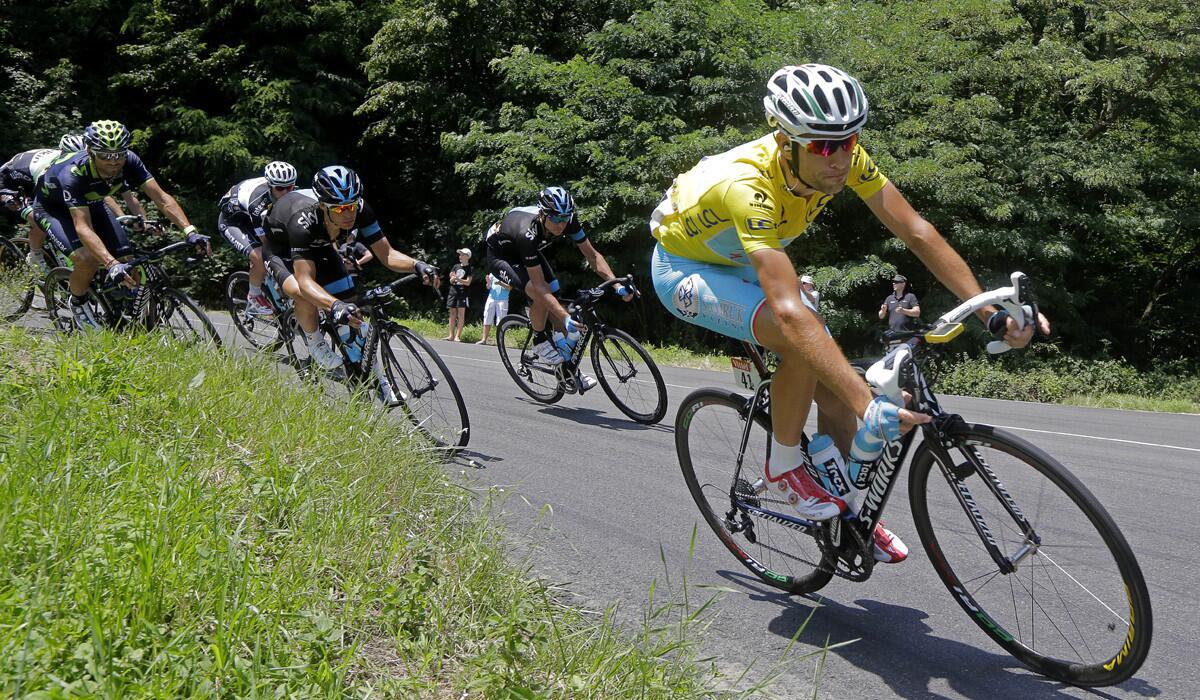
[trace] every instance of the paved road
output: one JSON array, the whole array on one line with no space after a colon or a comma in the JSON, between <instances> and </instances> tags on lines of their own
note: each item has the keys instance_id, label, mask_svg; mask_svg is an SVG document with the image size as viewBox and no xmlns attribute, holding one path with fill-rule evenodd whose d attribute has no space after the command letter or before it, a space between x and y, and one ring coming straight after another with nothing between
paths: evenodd
<instances>
[{"instance_id":1,"label":"paved road","mask_svg":"<svg viewBox=\"0 0 1200 700\"><path fill-rule=\"evenodd\" d=\"M504 516L536 572L577 596L575 603L595 610L620 602L623 622L637 624L655 580L661 597L666 579L677 592L686 570L694 601L708 595L695 586L712 585L733 589L719 600L705 644L728 672L736 673L753 661L752 677L781 662L783 675L772 691L777 695L810 697L817 662L803 656L824 644L856 640L829 653L820 672L821 698L907 698L1200 697L1200 676L1191 652L1200 627L1195 503L1200 496L1200 417L948 397L943 405L974 420L1008 428L1056 456L1091 488L1118 522L1136 552L1150 587L1155 613L1154 646L1138 677L1120 686L1092 692L1053 683L1030 672L987 639L952 600L930 566L911 525L904 478L889 505L889 523L912 546L909 560L900 566L882 567L863 585L835 579L814 599L788 597L760 584L730 557L701 522L695 554L688 562L689 537L698 516L678 470L670 425L647 427L627 421L599 390L548 407L526 399L506 375L494 348L433 341L454 374L467 400L473 431L468 453L478 466L455 465L473 480L505 490ZM671 404L665 423L671 424L679 401L694 387L732 385L727 373L663 367ZM791 650L788 644L815 607L819 607Z\"/></svg>"}]
</instances>

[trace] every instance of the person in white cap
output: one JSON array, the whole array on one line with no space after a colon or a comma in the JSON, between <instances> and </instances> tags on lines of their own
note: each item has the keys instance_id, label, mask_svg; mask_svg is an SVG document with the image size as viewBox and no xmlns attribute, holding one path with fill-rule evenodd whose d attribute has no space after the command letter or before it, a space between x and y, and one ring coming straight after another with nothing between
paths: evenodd
<instances>
[{"instance_id":1,"label":"person in white cap","mask_svg":"<svg viewBox=\"0 0 1200 700\"><path fill-rule=\"evenodd\" d=\"M455 342L459 342L465 319L465 313L469 304L467 291L472 279L472 268L470 264L471 250L467 248L462 248L457 251L459 262L452 267L449 274L449 284L446 303L449 310L449 326L448 335L444 340Z\"/></svg>"},{"instance_id":2,"label":"person in white cap","mask_svg":"<svg viewBox=\"0 0 1200 700\"><path fill-rule=\"evenodd\" d=\"M803 275L800 279L800 290L811 300L814 310L819 311L820 293L816 288L812 276L808 275Z\"/></svg>"}]
</instances>

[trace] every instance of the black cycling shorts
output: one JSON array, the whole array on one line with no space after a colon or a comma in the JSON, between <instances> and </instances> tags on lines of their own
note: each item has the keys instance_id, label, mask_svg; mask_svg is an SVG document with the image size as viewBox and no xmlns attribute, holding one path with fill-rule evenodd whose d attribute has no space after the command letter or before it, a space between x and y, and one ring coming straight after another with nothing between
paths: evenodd
<instances>
[{"instance_id":1,"label":"black cycling shorts","mask_svg":"<svg viewBox=\"0 0 1200 700\"><path fill-rule=\"evenodd\" d=\"M335 253L332 258L325 257L316 261L316 281L331 295L340 300L347 301L357 297L358 291L354 277L347 273L340 257ZM294 276L294 264L292 260L286 260L277 255L270 255L266 261L267 270L282 291L286 278Z\"/></svg>"},{"instance_id":2,"label":"black cycling shorts","mask_svg":"<svg viewBox=\"0 0 1200 700\"><path fill-rule=\"evenodd\" d=\"M133 251L126 231L117 220L116 215L102 201L88 206L92 227L103 243L110 254L117 258L131 255ZM64 255L69 256L84 245L78 237L70 210L59 213L51 213L34 200L33 213L36 221L49 235L50 240Z\"/></svg>"},{"instance_id":3,"label":"black cycling shorts","mask_svg":"<svg viewBox=\"0 0 1200 700\"><path fill-rule=\"evenodd\" d=\"M515 265L508 261L494 256L489 247L488 254L488 270L495 278L517 290L524 292L529 280L528 268L521 264ZM559 283L550 265L543 254L539 253L540 267L552 293L557 293L559 289Z\"/></svg>"},{"instance_id":4,"label":"black cycling shorts","mask_svg":"<svg viewBox=\"0 0 1200 700\"><path fill-rule=\"evenodd\" d=\"M247 231L239 224L226 222L225 217L223 213L218 217L217 227L223 237L242 255L249 255L254 248L261 248L263 244L256 232L252 229Z\"/></svg>"}]
</instances>

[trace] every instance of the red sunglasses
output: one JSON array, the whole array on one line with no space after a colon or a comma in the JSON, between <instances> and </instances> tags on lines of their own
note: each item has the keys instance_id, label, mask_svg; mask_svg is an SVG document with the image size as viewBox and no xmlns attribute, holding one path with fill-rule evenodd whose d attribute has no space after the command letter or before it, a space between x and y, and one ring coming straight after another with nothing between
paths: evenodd
<instances>
[{"instance_id":1,"label":"red sunglasses","mask_svg":"<svg viewBox=\"0 0 1200 700\"><path fill-rule=\"evenodd\" d=\"M859 134L855 133L845 138L836 140L827 140L823 139L806 141L797 139L797 142L804 143L807 152L827 158L840 148L845 151L853 151L858 141Z\"/></svg>"}]
</instances>

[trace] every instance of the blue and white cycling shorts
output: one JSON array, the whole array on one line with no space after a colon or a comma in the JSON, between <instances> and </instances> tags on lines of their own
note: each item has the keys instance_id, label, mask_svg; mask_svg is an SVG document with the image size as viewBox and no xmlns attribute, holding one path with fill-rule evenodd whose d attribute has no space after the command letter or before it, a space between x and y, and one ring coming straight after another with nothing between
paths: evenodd
<instances>
[{"instance_id":1,"label":"blue and white cycling shorts","mask_svg":"<svg viewBox=\"0 0 1200 700\"><path fill-rule=\"evenodd\" d=\"M652 278L655 290L662 304L675 316L685 321L736 339L762 345L753 334L753 322L765 307L765 296L754 268L750 266L731 266L693 260L669 253L656 244L651 261ZM799 294L803 303L815 312L817 311L805 295Z\"/></svg>"}]
</instances>

